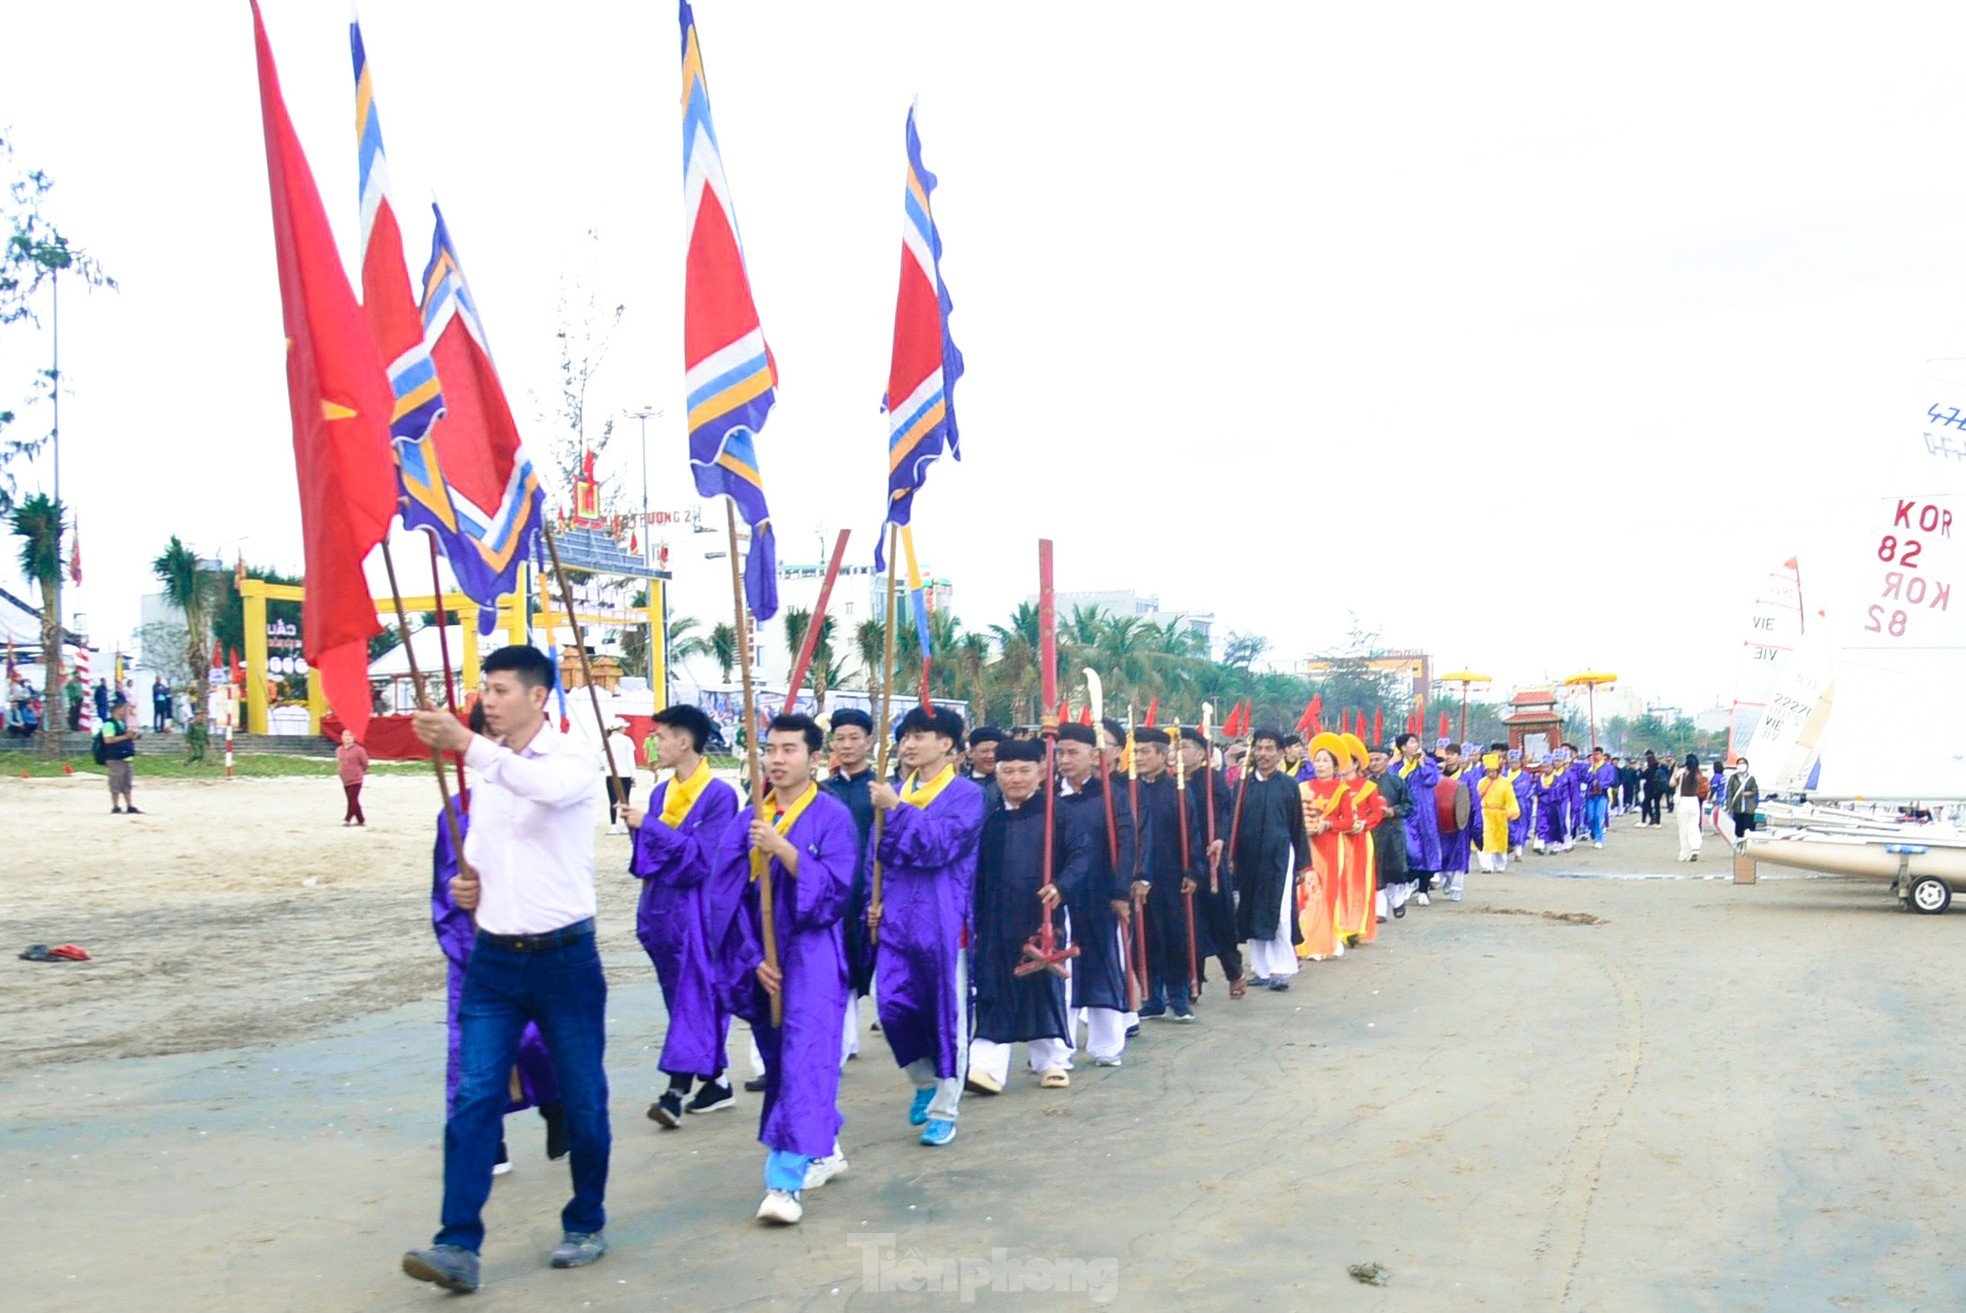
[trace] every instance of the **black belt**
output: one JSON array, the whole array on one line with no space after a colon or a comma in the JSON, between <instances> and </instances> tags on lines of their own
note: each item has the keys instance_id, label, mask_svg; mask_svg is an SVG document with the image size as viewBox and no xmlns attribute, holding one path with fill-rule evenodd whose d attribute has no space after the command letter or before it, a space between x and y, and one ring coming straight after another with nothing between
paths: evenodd
<instances>
[{"instance_id":1,"label":"black belt","mask_svg":"<svg viewBox=\"0 0 1966 1313\"><path fill-rule=\"evenodd\" d=\"M480 930L477 937L477 944L512 952L529 953L548 951L566 946L592 936L595 928L593 917L551 931L524 935L502 935Z\"/></svg>"}]
</instances>

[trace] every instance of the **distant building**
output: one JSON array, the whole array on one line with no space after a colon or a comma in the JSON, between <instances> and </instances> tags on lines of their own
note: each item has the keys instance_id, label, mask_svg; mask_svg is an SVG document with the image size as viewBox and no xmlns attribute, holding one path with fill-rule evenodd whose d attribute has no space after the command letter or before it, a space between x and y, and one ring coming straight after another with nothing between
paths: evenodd
<instances>
[{"instance_id":1,"label":"distant building","mask_svg":"<svg viewBox=\"0 0 1966 1313\"><path fill-rule=\"evenodd\" d=\"M1056 611L1061 623L1069 619L1075 609L1097 610L1114 617L1132 617L1164 627L1170 624L1180 624L1200 637L1211 660L1218 656L1212 631L1216 617L1212 611L1176 610L1162 608L1158 595L1145 595L1129 590L1085 592L1062 592L1055 595ZM1026 597L1027 604L1035 606L1038 600L1034 594Z\"/></svg>"},{"instance_id":2,"label":"distant building","mask_svg":"<svg viewBox=\"0 0 1966 1313\"><path fill-rule=\"evenodd\" d=\"M1304 660L1299 672L1315 677L1329 672L1341 666L1355 666L1361 662L1372 671L1395 675L1405 682L1403 690L1417 707L1429 704L1432 692L1432 659L1429 653L1415 651L1397 651L1377 654L1369 657L1315 657Z\"/></svg>"}]
</instances>

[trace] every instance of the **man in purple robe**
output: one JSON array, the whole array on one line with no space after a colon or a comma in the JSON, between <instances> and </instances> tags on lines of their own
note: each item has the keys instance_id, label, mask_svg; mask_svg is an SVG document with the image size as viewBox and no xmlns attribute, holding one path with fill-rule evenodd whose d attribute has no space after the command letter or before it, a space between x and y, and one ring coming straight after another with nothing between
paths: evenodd
<instances>
[{"instance_id":1,"label":"man in purple robe","mask_svg":"<svg viewBox=\"0 0 1966 1313\"><path fill-rule=\"evenodd\" d=\"M1525 768L1521 749L1506 749L1506 745L1490 744L1490 751L1507 751L1502 774L1511 784L1517 796L1520 816L1509 824L1510 855L1520 858L1529 836L1535 803L1534 774Z\"/></svg>"},{"instance_id":2,"label":"man in purple robe","mask_svg":"<svg viewBox=\"0 0 1966 1313\"><path fill-rule=\"evenodd\" d=\"M668 1087L649 1108L647 1115L668 1130L680 1127L684 1113L707 1113L731 1107L736 1097L724 1069L730 1016L718 1000L712 976L712 958L734 911L738 885L720 885L708 879L721 833L737 810L738 794L729 783L713 778L704 751L712 730L707 715L693 705L674 705L656 713L651 742L657 767L672 771L671 778L656 787L647 810L629 805L622 810L632 836L629 871L643 882L636 920L636 934L655 968L669 1022L657 1066L669 1077ZM704 1081L686 1107L695 1079Z\"/></svg>"},{"instance_id":3,"label":"man in purple robe","mask_svg":"<svg viewBox=\"0 0 1966 1313\"><path fill-rule=\"evenodd\" d=\"M1441 841L1441 871L1450 901L1461 901L1470 860L1471 840L1479 820L1472 780L1480 778L1480 766L1467 767L1462 746L1443 740L1439 742L1441 783L1436 786L1437 823Z\"/></svg>"},{"instance_id":4,"label":"man in purple robe","mask_svg":"<svg viewBox=\"0 0 1966 1313\"><path fill-rule=\"evenodd\" d=\"M838 1139L843 1120L837 1106L841 1037L848 998L848 971L841 919L849 905L861 848L851 811L813 781L814 761L824 738L810 716L781 714L770 722L764 746L764 768L772 792L763 812L746 806L724 830L715 859L715 882L742 890L719 955L717 972L733 1012L749 1021L766 1066L759 1139L766 1148L766 1196L756 1216L767 1223L794 1225L803 1215L802 1193L848 1170ZM761 895L769 882L777 965L766 962ZM782 1005L782 1022L774 1025L770 1006L775 995Z\"/></svg>"},{"instance_id":5,"label":"man in purple robe","mask_svg":"<svg viewBox=\"0 0 1966 1313\"><path fill-rule=\"evenodd\" d=\"M459 872L446 821L439 815L433 859L434 875L431 902L433 929L448 963L446 1117L454 1113L460 1073L461 1039L458 1011L466 970L476 938L476 928L470 912L456 905L449 883ZM567 1154L567 1130L558 1085L546 1047L535 1024L528 1022L521 1033L514 1071L516 1086L506 1114L536 1107L546 1122L546 1152L549 1160L558 1160ZM507 1147L502 1139L492 1175L503 1175L512 1170ZM469 814L459 812L460 834L468 833Z\"/></svg>"},{"instance_id":6,"label":"man in purple robe","mask_svg":"<svg viewBox=\"0 0 1966 1313\"><path fill-rule=\"evenodd\" d=\"M1407 731L1393 741L1397 759L1394 768L1405 781L1413 797L1413 808L1405 820L1407 839L1407 881L1412 887L1409 892L1412 900L1423 906L1430 904L1429 894L1435 875L1443 868L1435 790L1440 781L1440 768L1433 759L1423 754L1420 736ZM1395 897L1395 908L1403 907L1406 900Z\"/></svg>"},{"instance_id":7,"label":"man in purple robe","mask_svg":"<svg viewBox=\"0 0 1966 1313\"><path fill-rule=\"evenodd\" d=\"M986 811L982 789L957 776L955 762L963 740L963 720L954 710L915 707L902 720L900 756L905 775L899 788L879 780L870 785L870 797L885 819L874 857L883 870L880 896L869 901L868 926L877 943L876 974L879 1018L894 1057L917 1088L908 1119L922 1128L921 1143L934 1147L953 1141L968 1061L969 1033L967 947L978 838Z\"/></svg>"}]
</instances>

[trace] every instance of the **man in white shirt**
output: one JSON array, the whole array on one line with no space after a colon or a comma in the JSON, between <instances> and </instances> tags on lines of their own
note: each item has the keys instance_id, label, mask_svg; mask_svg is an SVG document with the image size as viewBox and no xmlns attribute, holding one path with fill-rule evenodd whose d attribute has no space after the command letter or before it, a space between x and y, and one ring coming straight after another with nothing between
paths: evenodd
<instances>
[{"instance_id":1,"label":"man in white shirt","mask_svg":"<svg viewBox=\"0 0 1966 1313\"><path fill-rule=\"evenodd\" d=\"M557 731L544 714L554 672L546 656L531 646L508 646L483 662L482 698L487 737L474 735L446 711L417 712L413 726L419 739L441 753L462 752L474 776L464 866L450 885L457 906L476 912L478 932L459 1001L460 1079L446 1131L442 1225L430 1248L404 1254L404 1272L456 1292L478 1288L483 1206L489 1194L519 1039L526 1022L536 1023L561 1086L574 1195L561 1214L564 1237L550 1257L554 1268L584 1267L606 1253L604 1197L611 1141L603 1060L606 987L595 940L595 797L590 750Z\"/></svg>"}]
</instances>

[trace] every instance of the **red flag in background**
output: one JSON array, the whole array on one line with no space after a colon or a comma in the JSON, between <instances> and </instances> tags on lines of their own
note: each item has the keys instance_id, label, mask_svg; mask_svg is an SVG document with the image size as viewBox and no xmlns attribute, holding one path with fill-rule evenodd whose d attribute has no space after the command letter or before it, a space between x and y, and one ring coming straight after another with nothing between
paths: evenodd
<instances>
[{"instance_id":1,"label":"red flag in background","mask_svg":"<svg viewBox=\"0 0 1966 1313\"><path fill-rule=\"evenodd\" d=\"M79 516L74 522L69 570L70 582L79 586L83 580L79 538Z\"/></svg>"},{"instance_id":2,"label":"red flag in background","mask_svg":"<svg viewBox=\"0 0 1966 1313\"><path fill-rule=\"evenodd\" d=\"M1158 697L1154 696L1151 700L1142 723L1144 727L1151 727L1155 725L1158 707Z\"/></svg>"},{"instance_id":3,"label":"red flag in background","mask_svg":"<svg viewBox=\"0 0 1966 1313\"><path fill-rule=\"evenodd\" d=\"M1447 741L1451 736L1451 729L1449 713L1442 712L1440 716L1438 739Z\"/></svg>"},{"instance_id":4,"label":"red flag in background","mask_svg":"<svg viewBox=\"0 0 1966 1313\"><path fill-rule=\"evenodd\" d=\"M1090 702L1081 707L1079 717L1079 724L1087 726L1091 726L1093 723Z\"/></svg>"},{"instance_id":5,"label":"red flag in background","mask_svg":"<svg viewBox=\"0 0 1966 1313\"><path fill-rule=\"evenodd\" d=\"M284 105L257 0L253 12L274 236L287 348L286 361L305 560L304 656L320 673L327 702L346 726L364 738L370 717L366 641L380 629L361 563L385 534L395 509L395 477L389 449L389 426L394 399L382 358L342 266L315 182Z\"/></svg>"}]
</instances>

